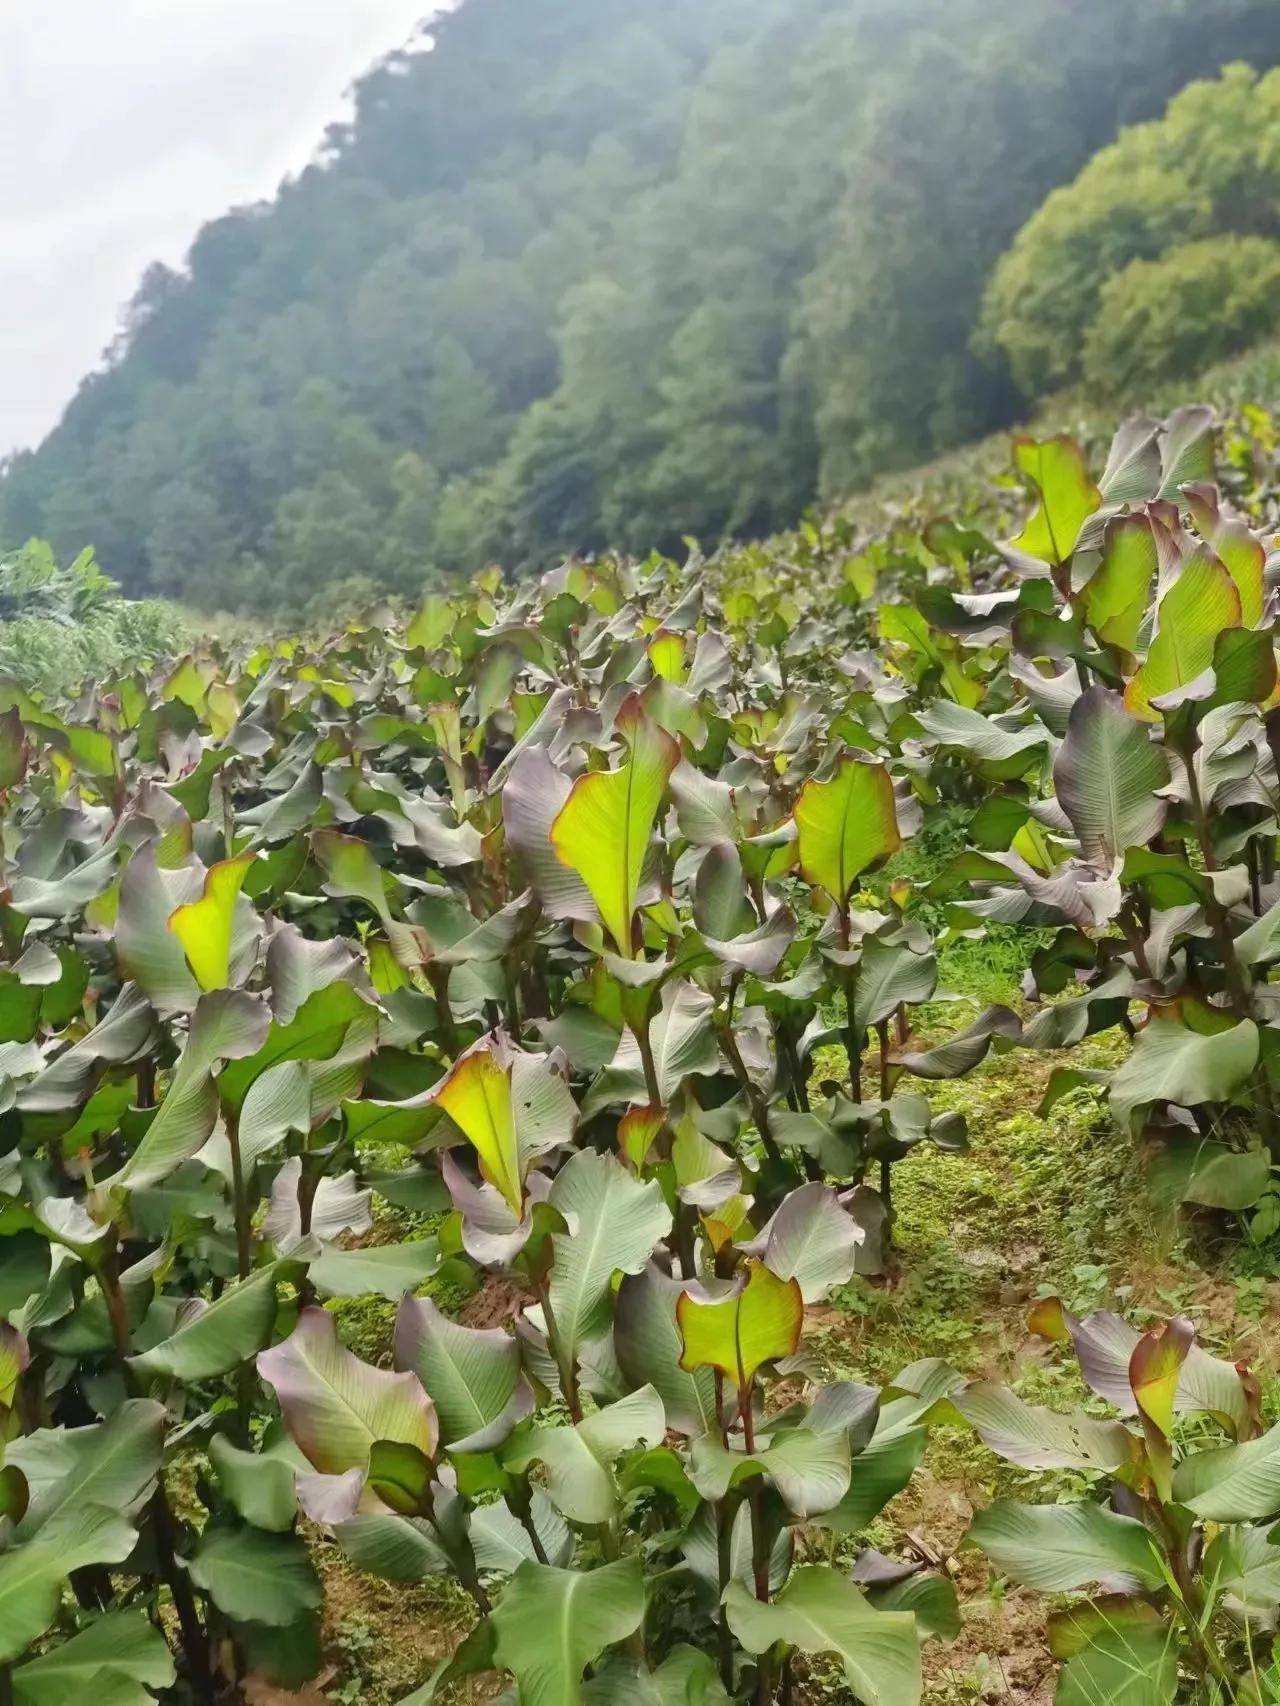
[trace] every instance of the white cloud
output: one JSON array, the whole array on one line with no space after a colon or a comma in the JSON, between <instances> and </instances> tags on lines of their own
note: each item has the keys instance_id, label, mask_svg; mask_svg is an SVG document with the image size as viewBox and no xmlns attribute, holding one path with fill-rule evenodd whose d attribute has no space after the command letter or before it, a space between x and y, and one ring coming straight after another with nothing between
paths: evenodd
<instances>
[{"instance_id":1,"label":"white cloud","mask_svg":"<svg viewBox=\"0 0 1280 1706\"><path fill-rule=\"evenodd\" d=\"M200 225L229 207L271 194L282 177L305 164L330 121L341 114L348 85L375 59L405 42L432 7L431 0L37 0L8 0L0 17L0 453L40 438L111 339L121 310L151 260L179 263Z\"/></svg>"}]
</instances>

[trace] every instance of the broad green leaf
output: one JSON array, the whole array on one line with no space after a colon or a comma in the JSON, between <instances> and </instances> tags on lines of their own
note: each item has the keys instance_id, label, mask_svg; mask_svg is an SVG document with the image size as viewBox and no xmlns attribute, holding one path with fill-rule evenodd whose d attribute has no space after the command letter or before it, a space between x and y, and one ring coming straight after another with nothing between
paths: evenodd
<instances>
[{"instance_id":1,"label":"broad green leaf","mask_svg":"<svg viewBox=\"0 0 1280 1706\"><path fill-rule=\"evenodd\" d=\"M1215 1590L1234 1617L1268 1629L1274 1626L1280 1602L1280 1545L1275 1544L1274 1525L1254 1526L1239 1524L1221 1529L1206 1548L1203 1564L1204 1579L1214 1582Z\"/></svg>"},{"instance_id":2,"label":"broad green leaf","mask_svg":"<svg viewBox=\"0 0 1280 1706\"><path fill-rule=\"evenodd\" d=\"M1160 713L1151 701L1188 685L1213 666L1216 640L1223 630L1239 626L1241 617L1240 596L1223 563L1205 549L1187 559L1178 578L1160 602L1157 617L1157 631L1142 665L1125 690L1125 705L1132 714L1148 721L1158 721Z\"/></svg>"},{"instance_id":3,"label":"broad green leaf","mask_svg":"<svg viewBox=\"0 0 1280 1706\"><path fill-rule=\"evenodd\" d=\"M1131 654L1136 650L1143 621L1153 590L1158 564L1155 536L1151 521L1144 513L1118 517L1107 524L1102 560L1082 590L1081 599L1088 622L1100 640Z\"/></svg>"},{"instance_id":4,"label":"broad green leaf","mask_svg":"<svg viewBox=\"0 0 1280 1706\"><path fill-rule=\"evenodd\" d=\"M1154 1541L1141 1523L1086 1500L1056 1505L1028 1504L1009 1499L998 1499L977 1514L966 1536L980 1547L1000 1572L1025 1585L1046 1592L1063 1592L1119 1574L1133 1577L1145 1590L1161 1588L1165 1580Z\"/></svg>"},{"instance_id":5,"label":"broad green leaf","mask_svg":"<svg viewBox=\"0 0 1280 1706\"><path fill-rule=\"evenodd\" d=\"M632 1386L652 1385L663 1403L668 1427L695 1439L717 1427L713 1374L709 1367L692 1372L680 1368L682 1343L676 1317L677 1301L684 1289L684 1282L664 1272L651 1261L639 1272L624 1277L617 1291L614 1313L614 1347L623 1375Z\"/></svg>"},{"instance_id":6,"label":"broad green leaf","mask_svg":"<svg viewBox=\"0 0 1280 1706\"><path fill-rule=\"evenodd\" d=\"M321 988L307 998L287 1023L275 1019L253 1050L242 1057L234 1057L218 1076L218 1092L223 1108L232 1113L242 1110L251 1087L265 1074L287 1061L333 1063L345 1059L354 1040L367 1055L376 1040L376 1012L351 983L340 979ZM313 1107L318 1098L313 1079Z\"/></svg>"},{"instance_id":7,"label":"broad green leaf","mask_svg":"<svg viewBox=\"0 0 1280 1706\"><path fill-rule=\"evenodd\" d=\"M909 1427L878 1434L851 1461L848 1487L838 1504L814 1518L817 1526L843 1534L861 1534L890 1501L907 1486L923 1459L928 1440L927 1430L922 1427Z\"/></svg>"},{"instance_id":8,"label":"broad green leaf","mask_svg":"<svg viewBox=\"0 0 1280 1706\"><path fill-rule=\"evenodd\" d=\"M658 1010L650 1020L648 1036L659 1093L665 1106L675 1102L687 1078L713 1074L724 1067L713 1024L714 998L690 982L672 979L664 985ZM639 1045L633 1032L628 1028L619 1039L611 1061L590 1089L583 1103L584 1118L616 1101L647 1103L649 1094Z\"/></svg>"},{"instance_id":9,"label":"broad green leaf","mask_svg":"<svg viewBox=\"0 0 1280 1706\"><path fill-rule=\"evenodd\" d=\"M933 995L937 979L937 963L932 952L916 952L905 943L889 942L874 936L863 947L853 983L853 1020L859 1031L865 1033L875 1024L891 1016L901 1004L915 1005L927 1000Z\"/></svg>"},{"instance_id":10,"label":"broad green leaf","mask_svg":"<svg viewBox=\"0 0 1280 1706\"><path fill-rule=\"evenodd\" d=\"M862 872L903 845L897 819L892 780L886 768L846 755L829 781L807 780L797 800L794 814L798 833L798 854L801 871L808 882L825 890L838 905L843 905Z\"/></svg>"},{"instance_id":11,"label":"broad green leaf","mask_svg":"<svg viewBox=\"0 0 1280 1706\"><path fill-rule=\"evenodd\" d=\"M631 696L618 714L617 725L628 742L628 757L614 770L589 772L575 781L570 795L551 826L550 839L558 859L583 879L621 956L631 958L633 920L647 848L670 775L680 757L678 743L644 715L638 696Z\"/></svg>"},{"instance_id":12,"label":"broad green leaf","mask_svg":"<svg viewBox=\"0 0 1280 1706\"><path fill-rule=\"evenodd\" d=\"M1052 1409L1029 1405L1006 1387L990 1383L976 1383L955 1394L950 1401L975 1430L989 1448L1010 1461L1030 1468L1071 1468L1113 1472L1129 1462L1133 1454L1133 1438L1122 1424L1094 1419L1079 1413L1060 1413Z\"/></svg>"},{"instance_id":13,"label":"broad green leaf","mask_svg":"<svg viewBox=\"0 0 1280 1706\"><path fill-rule=\"evenodd\" d=\"M625 1450L659 1444L665 1435L665 1418L661 1402L653 1388L646 1386L571 1426L541 1426L505 1460L509 1468L522 1473L535 1461L545 1466L548 1495L557 1510L570 1521L586 1525L609 1523L617 1513L619 1497L611 1465Z\"/></svg>"},{"instance_id":14,"label":"broad green leaf","mask_svg":"<svg viewBox=\"0 0 1280 1706\"><path fill-rule=\"evenodd\" d=\"M514 1573L491 1619L495 1636L494 1659L517 1678L522 1706L581 1706L583 1672L611 1645L624 1641L640 1626L646 1605L640 1560L634 1557L586 1571L571 1571L526 1562Z\"/></svg>"},{"instance_id":15,"label":"broad green leaf","mask_svg":"<svg viewBox=\"0 0 1280 1706\"><path fill-rule=\"evenodd\" d=\"M479 1506L470 1516L470 1533L479 1568L511 1575L523 1562L536 1560L531 1538L523 1524L503 1502ZM544 1492L535 1486L531 1494L529 1514L548 1561L557 1566L567 1566L575 1551L575 1537Z\"/></svg>"},{"instance_id":16,"label":"broad green leaf","mask_svg":"<svg viewBox=\"0 0 1280 1706\"><path fill-rule=\"evenodd\" d=\"M438 1240L433 1236L401 1244L370 1245L344 1250L326 1244L319 1255L309 1263L308 1277L317 1290L326 1296L347 1298L377 1295L396 1303L437 1272L443 1262Z\"/></svg>"},{"instance_id":17,"label":"broad green leaf","mask_svg":"<svg viewBox=\"0 0 1280 1706\"><path fill-rule=\"evenodd\" d=\"M208 1593L219 1610L236 1620L284 1628L321 1604L322 1588L305 1544L299 1536L270 1533L248 1526L206 1530L186 1565L194 1583Z\"/></svg>"},{"instance_id":18,"label":"broad green leaf","mask_svg":"<svg viewBox=\"0 0 1280 1706\"><path fill-rule=\"evenodd\" d=\"M135 1548L137 1537L133 1526L115 1511L96 1504L80 1503L43 1536L0 1556L0 1664L15 1661L52 1624L60 1609L64 1584L71 1572L92 1565L121 1564Z\"/></svg>"},{"instance_id":19,"label":"broad green leaf","mask_svg":"<svg viewBox=\"0 0 1280 1706\"><path fill-rule=\"evenodd\" d=\"M411 1445L433 1457L438 1433L433 1406L415 1375L378 1370L360 1361L339 1342L335 1318L324 1310L310 1306L302 1311L291 1337L257 1356L259 1375L275 1390L289 1434L315 1468L325 1475L340 1475L354 1468L366 1469L373 1444L383 1439Z\"/></svg>"},{"instance_id":20,"label":"broad green leaf","mask_svg":"<svg viewBox=\"0 0 1280 1706\"><path fill-rule=\"evenodd\" d=\"M95 1706L151 1706L153 1691L169 1688L175 1680L175 1666L165 1639L142 1612L108 1612L75 1635L16 1668L13 1675L14 1706L66 1706L66 1702L89 1695Z\"/></svg>"},{"instance_id":21,"label":"broad green leaf","mask_svg":"<svg viewBox=\"0 0 1280 1706\"><path fill-rule=\"evenodd\" d=\"M1177 502L1181 496L1183 486L1190 482L1212 479L1214 471L1214 414L1209 406L1194 404L1178 407L1164 423L1161 445L1161 482L1157 496Z\"/></svg>"},{"instance_id":22,"label":"broad green leaf","mask_svg":"<svg viewBox=\"0 0 1280 1706\"><path fill-rule=\"evenodd\" d=\"M1190 1108L1209 1102L1226 1102L1246 1085L1258 1061L1259 1037L1257 1026L1247 1018L1226 1029L1206 1033L1190 1029L1175 1019L1155 1017L1138 1033L1129 1056L1111 1080L1110 1103L1114 1119L1122 1129L1131 1124L1138 1110L1160 1100Z\"/></svg>"},{"instance_id":23,"label":"broad green leaf","mask_svg":"<svg viewBox=\"0 0 1280 1706\"><path fill-rule=\"evenodd\" d=\"M178 906L170 915L167 926L180 940L188 963L202 990L224 989L229 981L232 939L236 902L249 867L256 857L254 853L245 853L209 866L200 898Z\"/></svg>"},{"instance_id":24,"label":"broad green leaf","mask_svg":"<svg viewBox=\"0 0 1280 1706\"><path fill-rule=\"evenodd\" d=\"M143 1399L127 1399L106 1421L79 1429L43 1431L15 1442L7 1449L7 1461L22 1469L32 1484L32 1501L16 1532L19 1540L44 1538L47 1534L74 1533L84 1513L100 1506L118 1514L131 1510L150 1489L160 1467L165 1415L162 1405ZM30 1455L50 1445L58 1446L57 1471L46 1480L37 1478Z\"/></svg>"},{"instance_id":25,"label":"broad green leaf","mask_svg":"<svg viewBox=\"0 0 1280 1706\"><path fill-rule=\"evenodd\" d=\"M1173 1706L1178 1690L1178 1638L1172 1630L1165 1627L1119 1626L1100 1632L1091 1643L1064 1666L1054 1699L1055 1706Z\"/></svg>"},{"instance_id":26,"label":"broad green leaf","mask_svg":"<svg viewBox=\"0 0 1280 1706\"><path fill-rule=\"evenodd\" d=\"M1170 769L1163 750L1152 742L1145 726L1126 711L1122 697L1099 685L1084 692L1071 711L1066 736L1053 767L1056 796L1080 841L1083 857L1108 868L1131 847L1146 844L1163 826L1168 805L1156 794L1170 783Z\"/></svg>"},{"instance_id":27,"label":"broad green leaf","mask_svg":"<svg viewBox=\"0 0 1280 1706\"><path fill-rule=\"evenodd\" d=\"M790 1192L754 1243L739 1246L747 1253L759 1257L769 1272L781 1280L797 1280L806 1305L823 1301L835 1286L846 1283L855 1271L857 1247L864 1241L864 1232L840 1203L834 1188L813 1181Z\"/></svg>"},{"instance_id":28,"label":"broad green leaf","mask_svg":"<svg viewBox=\"0 0 1280 1706\"><path fill-rule=\"evenodd\" d=\"M458 613L454 604L443 596L434 593L427 596L418 612L405 630L405 644L409 649L420 648L429 652L438 647L451 632Z\"/></svg>"},{"instance_id":29,"label":"broad green leaf","mask_svg":"<svg viewBox=\"0 0 1280 1706\"><path fill-rule=\"evenodd\" d=\"M807 1654L833 1654L840 1660L847 1685L863 1706L913 1706L920 1700L922 1684L919 1642L914 1617L906 1612L880 1612L871 1607L858 1587L830 1566L808 1565L796 1569L784 1587L770 1602L758 1601L743 1582L731 1581L723 1602L732 1633L748 1652L759 1654L781 1640Z\"/></svg>"},{"instance_id":30,"label":"broad green leaf","mask_svg":"<svg viewBox=\"0 0 1280 1706\"><path fill-rule=\"evenodd\" d=\"M387 874L378 862L367 841L329 829L319 829L311 834L311 848L325 875L325 891L337 898L348 897L362 899L386 922L390 916L386 893Z\"/></svg>"},{"instance_id":31,"label":"broad green leaf","mask_svg":"<svg viewBox=\"0 0 1280 1706\"><path fill-rule=\"evenodd\" d=\"M584 1344L607 1330L612 1316L612 1278L615 1272L636 1273L645 1265L657 1243L668 1234L673 1220L657 1181L639 1182L614 1158L585 1148L576 1152L557 1175L548 1200L563 1217L570 1231L552 1237L553 1259L549 1293L558 1333L566 1355L576 1357Z\"/></svg>"},{"instance_id":32,"label":"broad green leaf","mask_svg":"<svg viewBox=\"0 0 1280 1706\"><path fill-rule=\"evenodd\" d=\"M278 1280L293 1269L287 1264L275 1263L226 1288L211 1302L192 1297L185 1301L174 1333L140 1355L130 1358L130 1365L140 1376L195 1381L228 1373L262 1349L270 1337L276 1316Z\"/></svg>"},{"instance_id":33,"label":"broad green leaf","mask_svg":"<svg viewBox=\"0 0 1280 1706\"><path fill-rule=\"evenodd\" d=\"M445 1317L430 1299L406 1296L401 1302L396 1321L394 1344L397 1365L415 1374L435 1405L442 1442L453 1451L490 1451L503 1443L517 1423L534 1411L534 1393L522 1372L518 1340L500 1329L471 1329Z\"/></svg>"},{"instance_id":34,"label":"broad green leaf","mask_svg":"<svg viewBox=\"0 0 1280 1706\"><path fill-rule=\"evenodd\" d=\"M239 1448L223 1435L215 1435L209 1444L209 1458L224 1492L240 1516L256 1528L277 1533L291 1529L297 1510L295 1486L297 1459L282 1437L257 1452Z\"/></svg>"},{"instance_id":35,"label":"broad green leaf","mask_svg":"<svg viewBox=\"0 0 1280 1706\"><path fill-rule=\"evenodd\" d=\"M1280 1427L1275 1427L1257 1439L1191 1454L1174 1470L1173 1497L1203 1519L1219 1522L1262 1521L1280 1513Z\"/></svg>"},{"instance_id":36,"label":"broad green leaf","mask_svg":"<svg viewBox=\"0 0 1280 1706\"><path fill-rule=\"evenodd\" d=\"M758 1260L749 1258L736 1280L719 1296L700 1285L689 1285L677 1303L677 1317L683 1348L680 1365L690 1371L706 1365L720 1370L739 1391L745 1391L758 1369L766 1362L791 1355L799 1344L804 1314L804 1297L798 1280L777 1278Z\"/></svg>"},{"instance_id":37,"label":"broad green leaf","mask_svg":"<svg viewBox=\"0 0 1280 1706\"><path fill-rule=\"evenodd\" d=\"M334 1539L343 1553L358 1569L396 1582L420 1582L431 1576L449 1574L451 1567L448 1557L427 1520L385 1513L372 1513L353 1517L335 1526Z\"/></svg>"},{"instance_id":38,"label":"broad green leaf","mask_svg":"<svg viewBox=\"0 0 1280 1706\"><path fill-rule=\"evenodd\" d=\"M212 1074L215 1064L251 1055L262 1047L271 1017L263 999L243 991L217 990L202 996L193 1015L189 1037L160 1108L135 1151L106 1184L135 1189L161 1181L184 1161L197 1154L213 1131L218 1111L218 1090Z\"/></svg>"},{"instance_id":39,"label":"broad green leaf","mask_svg":"<svg viewBox=\"0 0 1280 1706\"><path fill-rule=\"evenodd\" d=\"M850 1478L850 1449L847 1435L844 1431L816 1432L804 1426L779 1432L751 1454L726 1448L714 1434L693 1442L688 1476L704 1499L721 1500L729 1489L761 1473L772 1482L790 1513L806 1521L836 1508L848 1490Z\"/></svg>"},{"instance_id":40,"label":"broad green leaf","mask_svg":"<svg viewBox=\"0 0 1280 1706\"><path fill-rule=\"evenodd\" d=\"M1090 476L1080 446L1070 437L1061 436L1041 441L1017 437L1013 444L1013 457L1016 467L1031 482L1038 504L1019 535L1010 542L1013 547L1056 566L1064 563L1074 549L1084 522L1101 504L1101 494Z\"/></svg>"}]
</instances>

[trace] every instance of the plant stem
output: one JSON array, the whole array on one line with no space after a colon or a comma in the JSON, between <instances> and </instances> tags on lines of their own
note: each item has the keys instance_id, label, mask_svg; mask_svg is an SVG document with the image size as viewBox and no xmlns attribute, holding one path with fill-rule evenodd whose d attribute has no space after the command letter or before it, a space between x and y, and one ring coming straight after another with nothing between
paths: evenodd
<instances>
[{"instance_id":1,"label":"plant stem","mask_svg":"<svg viewBox=\"0 0 1280 1706\"><path fill-rule=\"evenodd\" d=\"M526 1481L517 1482L504 1496L508 1507L520 1522L530 1540L536 1560L543 1565L547 1565L549 1560L533 1519L530 1492Z\"/></svg>"},{"instance_id":2,"label":"plant stem","mask_svg":"<svg viewBox=\"0 0 1280 1706\"><path fill-rule=\"evenodd\" d=\"M252 1265L251 1234L248 1202L240 1143L237 1114L228 1110L225 1115L225 1124L232 1163L233 1208L235 1224L238 1274L241 1281L248 1279Z\"/></svg>"},{"instance_id":3,"label":"plant stem","mask_svg":"<svg viewBox=\"0 0 1280 1706\"><path fill-rule=\"evenodd\" d=\"M767 1603L769 1596L769 1548L761 1496L761 1479L757 1474L748 1483L748 1499L751 1516L754 1586L757 1599ZM752 1404L752 1386L750 1382L739 1390L739 1406L743 1424L745 1450L748 1456L753 1456L756 1450Z\"/></svg>"},{"instance_id":4,"label":"plant stem","mask_svg":"<svg viewBox=\"0 0 1280 1706\"><path fill-rule=\"evenodd\" d=\"M428 1485L423 1494L421 1510L455 1569L462 1584L472 1598L482 1616L488 1616L492 1608L489 1598L479 1579L474 1556L464 1530L461 1545L450 1538L437 1514L432 1489Z\"/></svg>"},{"instance_id":5,"label":"plant stem","mask_svg":"<svg viewBox=\"0 0 1280 1706\"><path fill-rule=\"evenodd\" d=\"M583 1418L576 1373L572 1358L567 1355L560 1337L546 1281L540 1278L536 1283L536 1291L543 1313L548 1342L559 1373L563 1396L573 1421L580 1422Z\"/></svg>"},{"instance_id":6,"label":"plant stem","mask_svg":"<svg viewBox=\"0 0 1280 1706\"><path fill-rule=\"evenodd\" d=\"M717 1649L720 1680L727 1693L732 1694L734 1689L733 1641L723 1600L731 1577L732 1562L731 1545L733 1519L726 1507L726 1499L715 1502L719 1596L717 1632Z\"/></svg>"},{"instance_id":7,"label":"plant stem","mask_svg":"<svg viewBox=\"0 0 1280 1706\"><path fill-rule=\"evenodd\" d=\"M437 1028L440 1040L451 1061L459 1054L459 1040L448 994L449 970L433 961L427 966L427 975L432 988L437 1010Z\"/></svg>"},{"instance_id":8,"label":"plant stem","mask_svg":"<svg viewBox=\"0 0 1280 1706\"><path fill-rule=\"evenodd\" d=\"M181 1640L191 1686L200 1706L214 1706L214 1692L206 1633L201 1622L189 1576L177 1558L173 1521L161 1470L149 1508L161 1576L168 1585L178 1619ZM126 1392L131 1396L138 1394L138 1382L128 1361L131 1347L126 1305L118 1277L118 1247L103 1263L98 1276L107 1308Z\"/></svg>"}]
</instances>

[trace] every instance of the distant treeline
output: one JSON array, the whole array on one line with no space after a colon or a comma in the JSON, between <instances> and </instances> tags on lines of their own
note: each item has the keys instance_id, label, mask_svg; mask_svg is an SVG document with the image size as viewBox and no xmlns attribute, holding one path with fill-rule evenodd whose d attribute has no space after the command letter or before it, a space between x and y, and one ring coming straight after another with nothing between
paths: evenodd
<instances>
[{"instance_id":1,"label":"distant treeline","mask_svg":"<svg viewBox=\"0 0 1280 1706\"><path fill-rule=\"evenodd\" d=\"M365 582L413 591L497 557L515 566L607 544L636 549L766 530L883 469L907 464L1011 418L1055 365L1030 336L1003 339L990 274L1030 216L1126 124L1157 117L1173 92L1237 59L1262 69L1280 61L1280 7L1268 0L797 0L469 0L433 26L434 48L390 57L359 84L353 121L330 132L320 158L273 201L206 224L182 273L153 266L129 307L117 342L40 449L12 458L0 488L0 546L46 537L64 557L89 544L129 593L161 592L203 605L292 610L331 601ZM1251 325L1274 280L1233 312ZM1192 254L1177 263L1202 283L1211 265Z\"/></svg>"}]
</instances>

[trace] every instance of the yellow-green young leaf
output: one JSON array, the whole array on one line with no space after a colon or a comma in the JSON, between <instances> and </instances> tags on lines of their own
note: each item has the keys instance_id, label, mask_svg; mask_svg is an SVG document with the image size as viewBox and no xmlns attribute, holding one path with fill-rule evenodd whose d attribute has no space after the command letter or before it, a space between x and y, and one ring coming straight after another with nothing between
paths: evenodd
<instances>
[{"instance_id":1,"label":"yellow-green young leaf","mask_svg":"<svg viewBox=\"0 0 1280 1706\"><path fill-rule=\"evenodd\" d=\"M1081 595L1087 620L1100 640L1131 653L1135 650L1158 567L1155 537L1150 519L1144 514L1120 517L1107 525L1102 561L1084 587Z\"/></svg>"},{"instance_id":2,"label":"yellow-green young leaf","mask_svg":"<svg viewBox=\"0 0 1280 1706\"><path fill-rule=\"evenodd\" d=\"M620 1120L618 1130L618 1148L623 1158L637 1174L643 1169L652 1144L662 1130L666 1120L666 1109L659 1105L642 1105L631 1108Z\"/></svg>"},{"instance_id":3,"label":"yellow-green young leaf","mask_svg":"<svg viewBox=\"0 0 1280 1706\"><path fill-rule=\"evenodd\" d=\"M189 965L202 989L207 991L226 987L229 979L231 943L236 902L249 867L258 855L249 852L214 864L208 868L200 898L175 909L169 916L168 927L181 943Z\"/></svg>"},{"instance_id":4,"label":"yellow-green young leaf","mask_svg":"<svg viewBox=\"0 0 1280 1706\"><path fill-rule=\"evenodd\" d=\"M677 1302L677 1320L683 1348L679 1366L690 1372L705 1366L719 1369L743 1392L764 1362L793 1354L799 1344L804 1314L803 1294L797 1279L781 1280L757 1259L750 1259L732 1289L722 1298L714 1298L700 1287L689 1287Z\"/></svg>"},{"instance_id":5,"label":"yellow-green young leaf","mask_svg":"<svg viewBox=\"0 0 1280 1706\"><path fill-rule=\"evenodd\" d=\"M457 614L454 606L446 599L437 594L429 594L408 627L405 638L408 647L432 650L439 646L451 631Z\"/></svg>"},{"instance_id":6,"label":"yellow-green young leaf","mask_svg":"<svg viewBox=\"0 0 1280 1706\"><path fill-rule=\"evenodd\" d=\"M517 1217L522 1214L523 1188L509 1073L489 1043L480 1043L460 1057L433 1097L468 1138L477 1154L484 1176L496 1187Z\"/></svg>"},{"instance_id":7,"label":"yellow-green young leaf","mask_svg":"<svg viewBox=\"0 0 1280 1706\"><path fill-rule=\"evenodd\" d=\"M653 635L647 648L649 660L656 675L662 679L679 684L685 679L686 671L684 666L685 652L684 638L680 634L664 629Z\"/></svg>"},{"instance_id":8,"label":"yellow-green young leaf","mask_svg":"<svg viewBox=\"0 0 1280 1706\"><path fill-rule=\"evenodd\" d=\"M557 858L581 877L621 955L632 958L632 923L647 848L671 772L680 758L679 746L673 738L644 716L639 699L633 695L621 708L616 722L629 743L629 755L617 769L580 776L551 826L550 837Z\"/></svg>"},{"instance_id":9,"label":"yellow-green young leaf","mask_svg":"<svg viewBox=\"0 0 1280 1706\"><path fill-rule=\"evenodd\" d=\"M875 862L898 849L903 844L897 820L892 781L886 768L850 757L843 758L835 776L827 781L810 780L801 790L794 812L798 835L798 854L801 871L807 881L825 890L838 903L844 903L859 875Z\"/></svg>"},{"instance_id":10,"label":"yellow-green young leaf","mask_svg":"<svg viewBox=\"0 0 1280 1706\"><path fill-rule=\"evenodd\" d=\"M1253 628L1261 618L1265 595L1264 577L1266 553L1262 544L1242 521L1221 515L1218 488L1210 483L1193 482L1184 487L1184 495L1194 523L1201 536L1217 555L1233 579L1241 600L1241 620L1246 627Z\"/></svg>"},{"instance_id":11,"label":"yellow-green young leaf","mask_svg":"<svg viewBox=\"0 0 1280 1706\"><path fill-rule=\"evenodd\" d=\"M1157 632L1142 666L1125 691L1125 705L1134 715L1156 722L1160 714L1151 701L1195 680L1213 665L1216 641L1224 630L1241 625L1241 602L1237 587L1221 561L1205 548L1188 558L1179 577L1161 601L1157 618Z\"/></svg>"},{"instance_id":12,"label":"yellow-green young leaf","mask_svg":"<svg viewBox=\"0 0 1280 1706\"><path fill-rule=\"evenodd\" d=\"M1039 501L1023 530L1011 543L1014 547L1057 566L1071 554L1085 519L1101 505L1101 494L1089 474L1079 445L1068 437L1062 436L1039 442L1026 438L1015 439L1013 448L1016 467L1030 480Z\"/></svg>"},{"instance_id":13,"label":"yellow-green young leaf","mask_svg":"<svg viewBox=\"0 0 1280 1706\"><path fill-rule=\"evenodd\" d=\"M1194 1326L1186 1316L1178 1316L1146 1333L1134 1348L1129 1365L1129 1381L1137 1404L1144 1417L1167 1439L1172 1435L1175 1416L1175 1403L1181 1374L1194 1340Z\"/></svg>"}]
</instances>

